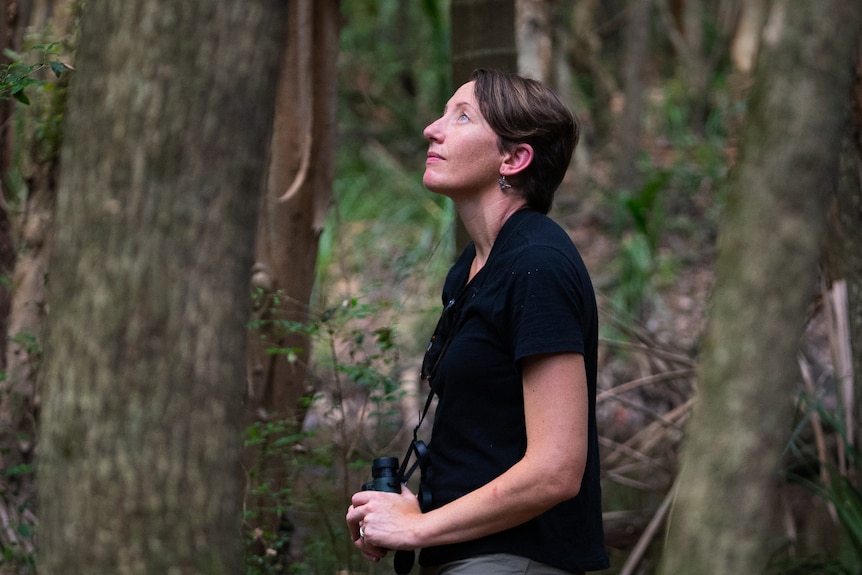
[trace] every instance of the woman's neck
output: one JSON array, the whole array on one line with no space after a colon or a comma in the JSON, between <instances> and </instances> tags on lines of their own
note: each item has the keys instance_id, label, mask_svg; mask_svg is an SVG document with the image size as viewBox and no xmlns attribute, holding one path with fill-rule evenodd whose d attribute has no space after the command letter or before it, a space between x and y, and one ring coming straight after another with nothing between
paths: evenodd
<instances>
[{"instance_id":1,"label":"woman's neck","mask_svg":"<svg viewBox=\"0 0 862 575\"><path fill-rule=\"evenodd\" d=\"M470 274L470 279L485 265L495 241L502 227L512 214L523 208L526 202L523 198L513 195L507 195L490 202L464 203L456 203L456 208L468 234L476 246L476 253Z\"/></svg>"}]
</instances>

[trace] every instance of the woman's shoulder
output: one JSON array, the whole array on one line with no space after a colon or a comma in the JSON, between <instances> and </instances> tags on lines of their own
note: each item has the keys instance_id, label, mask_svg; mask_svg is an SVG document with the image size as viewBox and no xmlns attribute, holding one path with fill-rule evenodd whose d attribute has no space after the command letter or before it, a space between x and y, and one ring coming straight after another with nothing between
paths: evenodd
<instances>
[{"instance_id":1,"label":"woman's shoulder","mask_svg":"<svg viewBox=\"0 0 862 575\"><path fill-rule=\"evenodd\" d=\"M510 233L514 241L507 243L520 245L543 244L555 244L560 243L564 245L572 243L568 234L561 225L549 216L536 211L527 209L517 213L512 217Z\"/></svg>"},{"instance_id":2,"label":"woman's shoulder","mask_svg":"<svg viewBox=\"0 0 862 575\"><path fill-rule=\"evenodd\" d=\"M518 283L528 278L531 283L549 281L553 283L580 284L591 283L589 272L580 254L567 231L550 217L534 212L517 228L500 255L497 277L499 281Z\"/></svg>"},{"instance_id":3,"label":"woman's shoulder","mask_svg":"<svg viewBox=\"0 0 862 575\"><path fill-rule=\"evenodd\" d=\"M577 249L568 233L554 220L548 216L537 212L527 212L518 226L513 229L511 238L507 241L505 251L509 256L517 259L526 258L539 258L543 257L554 259L559 258L581 260Z\"/></svg>"}]
</instances>

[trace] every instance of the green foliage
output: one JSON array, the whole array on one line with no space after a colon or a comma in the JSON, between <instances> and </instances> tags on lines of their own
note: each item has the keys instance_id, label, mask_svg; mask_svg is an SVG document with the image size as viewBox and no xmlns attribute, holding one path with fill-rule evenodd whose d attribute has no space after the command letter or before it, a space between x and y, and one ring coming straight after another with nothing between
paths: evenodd
<instances>
[{"instance_id":1,"label":"green foliage","mask_svg":"<svg viewBox=\"0 0 862 575\"><path fill-rule=\"evenodd\" d=\"M72 70L72 67L58 60L62 46L60 42L52 42L45 45L38 45L30 48L30 52L37 56L36 62L30 64L26 63L26 55L17 53L6 49L3 54L12 61L7 64L0 65L0 99L14 99L26 105L30 105L30 100L26 93L27 88L34 86L44 86L48 81L38 75L40 71L50 70L56 78L60 78L66 73Z\"/></svg>"},{"instance_id":2,"label":"green foliage","mask_svg":"<svg viewBox=\"0 0 862 575\"><path fill-rule=\"evenodd\" d=\"M329 284L338 280L333 274L351 277L360 272L367 276L396 275L396 283L425 266L430 254L447 258L451 247L453 212L450 201L426 191L420 182L427 144L421 135L424 127L440 114L450 91L448 58L449 48L448 3L442 0L403 2L399 0L349 0L341 3L345 25L342 29L338 76L339 94L339 129L342 136L337 155L334 203L320 243L319 262L319 282ZM432 279L439 277L439 269L434 269Z\"/></svg>"},{"instance_id":3,"label":"green foliage","mask_svg":"<svg viewBox=\"0 0 862 575\"><path fill-rule=\"evenodd\" d=\"M774 560L771 573L779 575L814 574L862 575L862 492L854 481L862 469L858 452L846 439L846 426L840 411L828 409L820 398L803 393L799 397L806 408L788 443L787 450L789 461L786 475L789 482L801 485L830 505L834 510L840 525L841 535L838 552L827 557L818 553ZM826 454L811 447L804 433L811 426L818 427L820 431L832 433L839 439L838 444L843 451L837 459L847 462L845 468L841 469L836 462L824 460Z\"/></svg>"},{"instance_id":4,"label":"green foliage","mask_svg":"<svg viewBox=\"0 0 862 575\"><path fill-rule=\"evenodd\" d=\"M621 233L621 241L617 258L617 263L619 268L618 283L614 292L613 300L620 308L633 315L637 315L656 292L656 288L666 276L672 272L671 261L660 252L660 243L662 235L666 230L665 224L666 216L662 202L662 194L666 192L668 183L672 175L670 171L657 171L636 194L621 193L617 210L619 226L627 231Z\"/></svg>"},{"instance_id":5,"label":"green foliage","mask_svg":"<svg viewBox=\"0 0 862 575\"><path fill-rule=\"evenodd\" d=\"M685 84L678 78L670 78L650 101L651 107L646 123L655 149L645 149L639 166L645 180L639 189L618 191L612 208L613 234L620 239L615 264L615 284L611 292L612 299L618 308L639 319L649 314L653 304L686 263L699 263L714 250L720 213L723 206L723 191L728 169L729 139L727 126L733 115L733 105L723 75L713 79L714 91L710 92L711 102L705 122L692 122L689 98Z\"/></svg>"},{"instance_id":6,"label":"green foliage","mask_svg":"<svg viewBox=\"0 0 862 575\"><path fill-rule=\"evenodd\" d=\"M16 138L14 142L12 167L3 176L7 189L4 195L6 201L13 210L22 209L28 195L27 182L33 172L40 166L56 168L63 137L63 119L65 114L68 82L73 68L61 60L62 56L73 51L68 42L47 42L43 38L51 33L47 33L27 39L26 49L19 54L6 50L6 56L11 62L0 66L0 98L13 99L28 106L17 110L14 116Z\"/></svg>"},{"instance_id":7,"label":"green foliage","mask_svg":"<svg viewBox=\"0 0 862 575\"><path fill-rule=\"evenodd\" d=\"M16 549L14 546L4 546L2 549L0 565L15 569L18 575L28 575L36 573L36 559L34 554ZM30 539L34 534L29 526L25 525L20 525L15 528L16 533L19 537Z\"/></svg>"},{"instance_id":8,"label":"green foliage","mask_svg":"<svg viewBox=\"0 0 862 575\"><path fill-rule=\"evenodd\" d=\"M42 344L38 335L22 330L17 333L10 338L10 342L18 344L24 349L31 361L40 359L42 354Z\"/></svg>"},{"instance_id":9,"label":"green foliage","mask_svg":"<svg viewBox=\"0 0 862 575\"><path fill-rule=\"evenodd\" d=\"M247 504L244 518L247 553L247 575L332 573L345 568L353 570L358 559L343 522L346 502L370 471L370 461L387 449L401 426L399 404L403 394L399 380L400 371L398 335L393 323L397 309L391 302L349 297L334 305L323 308L306 322L260 319L249 324L252 330L263 328L278 334L298 333L311 337L316 359L311 371L312 392L307 396L309 414L304 425L295 421L258 421L246 428L244 438L245 446L256 453L255 463L247 472ZM284 305L286 299L280 294L267 296L259 291L252 296L256 307L265 299L272 306ZM275 460L288 481L264 477L259 470L274 466L261 464ZM269 352L294 358L303 350L272 347ZM276 529L267 528L265 518L273 515L281 518ZM281 317L276 309L268 317ZM290 522L295 519L301 524L298 529Z\"/></svg>"},{"instance_id":10,"label":"green foliage","mask_svg":"<svg viewBox=\"0 0 862 575\"><path fill-rule=\"evenodd\" d=\"M448 66L449 42L447 2L440 0L424 0L420 2L404 2L400 0L347 0L341 4L345 23L341 35L341 57L339 61L340 123L347 131L347 144L355 140L361 144L370 139L385 141L387 149L398 156L424 147L420 132L431 115L440 113L450 91ZM403 136L413 133L416 138L412 143Z\"/></svg>"},{"instance_id":11,"label":"green foliage","mask_svg":"<svg viewBox=\"0 0 862 575\"><path fill-rule=\"evenodd\" d=\"M248 470L248 496L254 496L256 502L264 501L263 506L253 505L245 507L244 518L247 553L247 575L261 575L280 572L281 560L289 543L289 533L279 528L273 532L266 528L263 516L270 513L282 516L288 509L291 488L274 488L266 478L259 476L259 467ZM286 421L271 422L256 421L245 430L244 443L246 448L253 447L257 449L257 459L258 463L271 458L277 459L287 470L301 464L295 460L295 446L300 445L303 435L290 432L296 426Z\"/></svg>"},{"instance_id":12,"label":"green foliage","mask_svg":"<svg viewBox=\"0 0 862 575\"><path fill-rule=\"evenodd\" d=\"M846 540L852 547L854 559L853 565L862 566L862 494L846 475L840 474L833 468L828 468L829 481L825 484L813 483L810 487L813 491L834 505L840 521L846 535Z\"/></svg>"},{"instance_id":13,"label":"green foliage","mask_svg":"<svg viewBox=\"0 0 862 575\"><path fill-rule=\"evenodd\" d=\"M21 461L20 454L16 452L19 444L34 444L33 437L23 431L17 432L13 429L0 429L0 459L7 467L0 469L0 510L5 510L3 525L6 531L0 542L0 567L13 568L21 575L35 573L35 523L31 500L26 492L22 489L22 485L33 486L35 474L35 466L27 461ZM37 367L42 355L42 345L37 337L22 330L10 338L10 342L23 346L28 361ZM20 408L21 403L15 396L15 388L4 385L0 387L0 403L7 410ZM0 381L6 381L9 376L8 372L2 371L0 375Z\"/></svg>"},{"instance_id":14,"label":"green foliage","mask_svg":"<svg viewBox=\"0 0 862 575\"><path fill-rule=\"evenodd\" d=\"M36 554L32 551L36 535L34 525L30 522L21 519L25 514L31 514L31 501L21 501L16 492L15 486L18 481L25 478L30 478L36 473L33 464L21 463L0 471L0 502L14 513L9 516L5 516L4 525L5 532L4 544L0 546L0 570L11 572L6 570L14 569L19 575L29 575L35 573ZM10 505L15 509L9 509Z\"/></svg>"},{"instance_id":15,"label":"green foliage","mask_svg":"<svg viewBox=\"0 0 862 575\"><path fill-rule=\"evenodd\" d=\"M655 173L646 183L636 195L623 195L623 203L626 211L630 216L634 224L636 232L646 240L649 251L653 253L657 251L663 226L664 216L661 206L661 192L666 188L671 175L668 170L662 170Z\"/></svg>"}]
</instances>

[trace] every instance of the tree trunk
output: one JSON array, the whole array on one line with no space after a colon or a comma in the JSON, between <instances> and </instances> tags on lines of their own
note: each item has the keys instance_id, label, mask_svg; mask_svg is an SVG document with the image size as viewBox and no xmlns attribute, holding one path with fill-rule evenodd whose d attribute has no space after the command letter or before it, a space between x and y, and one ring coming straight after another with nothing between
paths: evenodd
<instances>
[{"instance_id":1,"label":"tree trunk","mask_svg":"<svg viewBox=\"0 0 862 575\"><path fill-rule=\"evenodd\" d=\"M55 242L51 263L50 322L44 373L44 412L39 461L40 529L40 573L236 574L241 571L240 516L243 486L238 472L249 272L252 262L254 229L272 123L281 41L287 19L282 0L251 0L241 3L88 0L83 18L76 79L71 91L58 197Z\"/></svg>"},{"instance_id":2,"label":"tree trunk","mask_svg":"<svg viewBox=\"0 0 862 575\"><path fill-rule=\"evenodd\" d=\"M517 71L517 51L515 43L515 0L451 0L452 76L453 84L456 88L469 80L472 71L479 67L513 71Z\"/></svg>"},{"instance_id":3,"label":"tree trunk","mask_svg":"<svg viewBox=\"0 0 862 575\"><path fill-rule=\"evenodd\" d=\"M855 397L853 402L855 429L855 445L858 450L862 449L862 254L858 248L862 243L862 228L859 224L862 220L862 50L860 50L860 58L857 64L855 85L852 108L853 112L852 132L855 155L845 156L848 165L846 175L849 179L847 191L847 218L856 218L846 223L850 228L845 239L845 252L848 259L847 265L849 326L852 355L852 366L854 377L854 391Z\"/></svg>"},{"instance_id":4,"label":"tree trunk","mask_svg":"<svg viewBox=\"0 0 862 575\"><path fill-rule=\"evenodd\" d=\"M4 472L0 487L0 550L5 559L0 573L12 573L33 560L36 513L36 480L33 464L36 451L40 398L37 381L42 352L46 307L45 296L59 161L68 73L58 80L52 75L48 89L33 85L25 91L31 105L16 106L14 123L10 118L3 122L2 142L3 150L0 169L4 182L21 182L4 194L0 259L3 275L12 281L3 284L0 312L2 318L4 377L0 384L0 467ZM20 52L23 24L31 30L43 31L39 39L31 31L30 42L38 44L62 42L64 62L70 63L76 21L71 17L73 0L58 0L37 5L27 4L21 12L17 3L6 1L3 13L11 19L3 33L4 43ZM10 151L14 140L19 151L13 166Z\"/></svg>"},{"instance_id":5,"label":"tree trunk","mask_svg":"<svg viewBox=\"0 0 862 575\"><path fill-rule=\"evenodd\" d=\"M14 105L13 100L0 100L0 195L3 200L0 204L0 276L8 279L13 270L15 259L12 219L8 205L10 196L6 183L6 177L11 166L13 137L12 120ZM17 0L0 0L0 50L19 51L18 36L19 22ZM7 334L7 321L11 295L11 290L8 282L0 282L0 334ZM6 350L6 337L0 337L0 358L5 358ZM0 64L9 64L9 59L0 51Z\"/></svg>"},{"instance_id":6,"label":"tree trunk","mask_svg":"<svg viewBox=\"0 0 862 575\"><path fill-rule=\"evenodd\" d=\"M277 99L267 183L258 223L253 288L261 290L256 303L255 318L263 321L261 328L250 332L248 389L245 404L247 424L257 421L287 421L291 432L302 424L308 405L301 400L308 394L306 375L311 339L302 331L288 332L276 322L284 321L305 323L310 320L309 305L316 276L318 245L333 187L336 140L336 64L339 45L340 14L338 1L293 0L289 3L290 19ZM288 470L281 458L269 458L257 447L245 454L251 489L266 484L269 491L247 502L249 509L259 513L275 506L271 496L288 488ZM269 513L262 513L267 530L274 530L279 517ZM271 348L280 348L284 353L268 353Z\"/></svg>"},{"instance_id":7,"label":"tree trunk","mask_svg":"<svg viewBox=\"0 0 862 575\"><path fill-rule=\"evenodd\" d=\"M836 326L845 326L846 330L840 330L843 336L837 346L835 373L842 394L843 418L847 434L846 441L858 449L862 442L862 431L860 427L860 403L857 398L862 397L862 251L858 250L862 242L862 184L859 179L862 175L862 59L860 59L856 76L856 84L851 99L851 113L843 142L840 175L837 185L829 203L829 223L824 251L823 267L835 314Z\"/></svg>"},{"instance_id":8,"label":"tree trunk","mask_svg":"<svg viewBox=\"0 0 862 575\"><path fill-rule=\"evenodd\" d=\"M617 159L617 169L616 188L632 191L640 187L637 165L638 154L640 150L644 102L644 76L649 40L649 24L651 0L628 0L625 36L624 82L625 102L623 113L618 128L619 153Z\"/></svg>"},{"instance_id":9,"label":"tree trunk","mask_svg":"<svg viewBox=\"0 0 862 575\"><path fill-rule=\"evenodd\" d=\"M22 523L22 518L14 512L21 507L28 509L27 503L31 498L22 487L18 478L8 474L7 470L21 464L23 458L17 438L19 391L9 382L10 378L6 376L0 380L0 473L0 517L4 518L0 523L0 554L13 555L22 551L26 553L32 551L19 535L17 527ZM10 277L14 268L15 252L12 218L8 205L10 194L6 185L7 177L11 164L13 140L11 127L14 105L12 100L0 100L0 189L2 196L0 203L0 275L7 280L0 282L0 351L1 370L6 368L5 358L8 336L8 317L12 293ZM18 24L16 0L0 0L0 47L4 50L15 50ZM4 55L0 55L0 63L8 65L9 59ZM12 573L11 569L4 568L0 563L0 573Z\"/></svg>"},{"instance_id":10,"label":"tree trunk","mask_svg":"<svg viewBox=\"0 0 862 575\"><path fill-rule=\"evenodd\" d=\"M552 69L553 39L553 11L555 0L516 0L516 21L517 69L520 74L545 82L549 82Z\"/></svg>"},{"instance_id":11,"label":"tree trunk","mask_svg":"<svg viewBox=\"0 0 862 575\"><path fill-rule=\"evenodd\" d=\"M665 2L656 3L665 25L665 29L680 61L680 68L687 92L687 114L689 125L699 131L704 131L710 106L709 83L720 63L728 52L732 37L738 27L739 15L748 0L715 0L709 4L710 11L705 9L703 0L676 1L669 10ZM705 31L707 25L714 33L708 41Z\"/></svg>"},{"instance_id":12,"label":"tree trunk","mask_svg":"<svg viewBox=\"0 0 862 575\"><path fill-rule=\"evenodd\" d=\"M599 0L578 0L572 8L570 23L571 32L566 39L567 43L567 56L564 63L574 74L584 74L589 75L591 91L587 95L592 103L589 107L585 106L579 112L582 120L587 120L587 125L582 126L582 130L593 130L597 140L605 140L613 125L611 105L615 89L613 77L603 66L600 56L602 49L602 39L596 30L598 26L596 14L599 8ZM587 137L582 137L576 152L584 147ZM590 113L589 117L583 116Z\"/></svg>"},{"instance_id":13,"label":"tree trunk","mask_svg":"<svg viewBox=\"0 0 862 575\"><path fill-rule=\"evenodd\" d=\"M855 0L789 0L773 3L752 95L739 170L732 184L721 231L717 277L703 347L697 401L688 429L660 573L725 575L762 572L772 551L779 459L789 435L795 389L799 376L796 359L805 311L817 282L817 267L827 192L836 180L839 147L853 68L857 55L862 6Z\"/></svg>"},{"instance_id":14,"label":"tree trunk","mask_svg":"<svg viewBox=\"0 0 862 575\"><path fill-rule=\"evenodd\" d=\"M753 70L759 50L763 25L768 11L768 0L748 0L740 6L739 19L731 41L730 53L733 64L738 71L747 74Z\"/></svg>"},{"instance_id":15,"label":"tree trunk","mask_svg":"<svg viewBox=\"0 0 862 575\"><path fill-rule=\"evenodd\" d=\"M518 54L515 35L515 0L451 0L450 8L452 63L452 83L456 89L468 81L475 68L491 68L513 72L517 72L518 62ZM462 223L456 217L455 228L455 254L460 253L470 240Z\"/></svg>"}]
</instances>

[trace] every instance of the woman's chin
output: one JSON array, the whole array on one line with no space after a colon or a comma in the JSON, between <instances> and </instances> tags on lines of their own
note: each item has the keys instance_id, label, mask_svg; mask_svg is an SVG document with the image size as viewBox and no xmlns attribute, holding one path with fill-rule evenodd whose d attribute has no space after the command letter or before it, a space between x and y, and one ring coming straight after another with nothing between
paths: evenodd
<instances>
[{"instance_id":1,"label":"woman's chin","mask_svg":"<svg viewBox=\"0 0 862 575\"><path fill-rule=\"evenodd\" d=\"M426 176L427 177L423 177L423 183L424 187L433 193L441 194L445 194L445 187L438 182L433 179Z\"/></svg>"}]
</instances>

